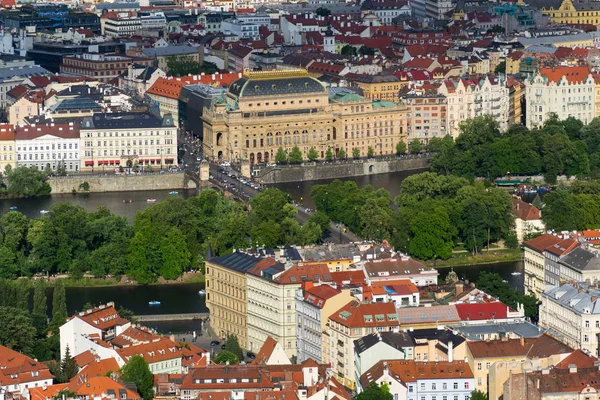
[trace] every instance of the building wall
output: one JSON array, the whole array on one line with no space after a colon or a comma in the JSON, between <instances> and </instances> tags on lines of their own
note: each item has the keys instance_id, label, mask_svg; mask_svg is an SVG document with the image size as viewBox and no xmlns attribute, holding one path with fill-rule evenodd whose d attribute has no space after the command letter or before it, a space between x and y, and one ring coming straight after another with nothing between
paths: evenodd
<instances>
[{"instance_id":1,"label":"building wall","mask_svg":"<svg viewBox=\"0 0 600 400\"><path fill-rule=\"evenodd\" d=\"M401 350L395 348L381 341L373 346L359 354L355 353L354 357L355 359L355 380L358 384L360 381L360 377L372 367L383 359L388 360L396 360L413 359L413 348L411 347L404 348Z\"/></svg>"},{"instance_id":2,"label":"building wall","mask_svg":"<svg viewBox=\"0 0 600 400\"><path fill-rule=\"evenodd\" d=\"M544 279L545 272L544 267L545 261L544 254L525 246L524 249L524 281L525 293L539 298L544 289L545 284Z\"/></svg>"},{"instance_id":3,"label":"building wall","mask_svg":"<svg viewBox=\"0 0 600 400\"><path fill-rule=\"evenodd\" d=\"M159 190L188 189L195 188L195 184L191 181L186 179L183 172L176 173L133 175L118 175L110 174L106 176L102 175L77 176L49 178L48 182L52 189L52 194L68 193L72 193L74 188L77 191L83 182L87 182L89 186L89 192L93 193L106 192L117 192Z\"/></svg>"},{"instance_id":4,"label":"building wall","mask_svg":"<svg viewBox=\"0 0 600 400\"><path fill-rule=\"evenodd\" d=\"M19 124L23 124L24 118L31 116L39 116L39 103L31 102L25 95L18 100L14 103L8 107L8 119L9 123L15 125Z\"/></svg>"},{"instance_id":5,"label":"building wall","mask_svg":"<svg viewBox=\"0 0 600 400\"><path fill-rule=\"evenodd\" d=\"M561 83L558 85L552 82L547 83L545 78L538 74L532 79L525 80L526 90L526 111L527 119L526 124L529 129L537 126L541 126L547 120L549 115L553 113L557 115L559 120L563 120L571 116L582 121L584 124L588 124L595 116L595 84L594 80L590 75L584 82L575 82L571 84Z\"/></svg>"},{"instance_id":6,"label":"building wall","mask_svg":"<svg viewBox=\"0 0 600 400\"><path fill-rule=\"evenodd\" d=\"M206 261L206 305L210 312L211 322L211 327L218 337L223 338L230 334L236 334L240 345L243 349L248 349L248 325L247 302L247 276L243 274Z\"/></svg>"},{"instance_id":7,"label":"building wall","mask_svg":"<svg viewBox=\"0 0 600 400\"><path fill-rule=\"evenodd\" d=\"M422 144L426 145L431 138L435 137L442 138L448 134L447 127L447 98L443 96L438 96L432 97L430 96L418 97L407 96L402 98L402 102L408 107L407 114L407 143L415 139L419 140Z\"/></svg>"},{"instance_id":8,"label":"building wall","mask_svg":"<svg viewBox=\"0 0 600 400\"><path fill-rule=\"evenodd\" d=\"M4 173L6 166L9 165L12 167L16 167L16 145L14 140L0 140L0 172Z\"/></svg>"},{"instance_id":9,"label":"building wall","mask_svg":"<svg viewBox=\"0 0 600 400\"><path fill-rule=\"evenodd\" d=\"M159 374L163 373L168 374L179 374L183 372L182 365L182 359L180 355L171 359L157 362L149 363L150 371L154 374Z\"/></svg>"},{"instance_id":10,"label":"building wall","mask_svg":"<svg viewBox=\"0 0 600 400\"><path fill-rule=\"evenodd\" d=\"M467 360L474 375L474 388L471 390L478 390L487 393L488 391L488 376L491 365L497 362L512 362L516 361L519 362L526 359L524 356L506 357L480 358L474 358L467 345Z\"/></svg>"},{"instance_id":11,"label":"building wall","mask_svg":"<svg viewBox=\"0 0 600 400\"><path fill-rule=\"evenodd\" d=\"M248 288L248 338L250 351L259 351L269 335L285 349L286 355L290 358L296 354L296 308L295 291L300 288L301 284L281 285L250 274L247 276Z\"/></svg>"},{"instance_id":12,"label":"building wall","mask_svg":"<svg viewBox=\"0 0 600 400\"><path fill-rule=\"evenodd\" d=\"M16 146L17 166L26 166L30 167L34 166L41 170L45 168L46 164L50 164L52 169L56 170L58 164L63 162L67 171L78 171L81 152L79 148L79 139L67 139L49 135L45 135L31 140L16 140L15 144Z\"/></svg>"}]
</instances>

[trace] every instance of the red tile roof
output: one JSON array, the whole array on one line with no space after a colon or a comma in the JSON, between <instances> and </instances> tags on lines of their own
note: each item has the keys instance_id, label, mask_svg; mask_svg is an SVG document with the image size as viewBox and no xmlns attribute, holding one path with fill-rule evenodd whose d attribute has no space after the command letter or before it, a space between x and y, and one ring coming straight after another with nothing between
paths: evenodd
<instances>
[{"instance_id":1,"label":"red tile roof","mask_svg":"<svg viewBox=\"0 0 600 400\"><path fill-rule=\"evenodd\" d=\"M0 345L0 386L7 388L12 388L12 385L54 378L46 365L35 360L21 353Z\"/></svg>"},{"instance_id":2,"label":"red tile roof","mask_svg":"<svg viewBox=\"0 0 600 400\"><path fill-rule=\"evenodd\" d=\"M332 315L328 318L346 327L371 327L394 326L399 326L398 318L394 304L390 302L386 303L363 303L353 300Z\"/></svg>"},{"instance_id":3,"label":"red tile roof","mask_svg":"<svg viewBox=\"0 0 600 400\"><path fill-rule=\"evenodd\" d=\"M369 386L370 382L377 381L382 376L387 365L388 373L403 383L426 379L468 379L473 378L473 373L470 368L469 364L463 361L456 361L450 362L446 361L426 362L420 362L412 360L390 360L386 361L380 361L363 374L360 379L364 387Z\"/></svg>"},{"instance_id":4,"label":"red tile roof","mask_svg":"<svg viewBox=\"0 0 600 400\"><path fill-rule=\"evenodd\" d=\"M311 281L315 282L322 281L324 276L325 275L330 273L329 269L326 264L304 264L300 265L294 265L283 272L274 279L274 282L281 284L297 284L306 281Z\"/></svg>"},{"instance_id":5,"label":"red tile roof","mask_svg":"<svg viewBox=\"0 0 600 400\"><path fill-rule=\"evenodd\" d=\"M9 124L0 124L0 141L5 140L15 140L15 137L14 126Z\"/></svg>"},{"instance_id":6,"label":"red tile roof","mask_svg":"<svg viewBox=\"0 0 600 400\"><path fill-rule=\"evenodd\" d=\"M270 336L268 336L261 348L252 364L261 365L266 364L271 356L277 345L277 341Z\"/></svg>"},{"instance_id":7,"label":"red tile roof","mask_svg":"<svg viewBox=\"0 0 600 400\"><path fill-rule=\"evenodd\" d=\"M525 221L539 220L541 219L541 215L540 211L536 207L517 198L512 198L512 211L515 217Z\"/></svg>"},{"instance_id":8,"label":"red tile roof","mask_svg":"<svg viewBox=\"0 0 600 400\"><path fill-rule=\"evenodd\" d=\"M93 353L89 350L86 351L82 353L81 353L74 357L73 356L74 360L79 368L82 368L92 362L96 360L96 358Z\"/></svg>"},{"instance_id":9,"label":"red tile roof","mask_svg":"<svg viewBox=\"0 0 600 400\"><path fill-rule=\"evenodd\" d=\"M495 302L491 303L460 304L456 304L456 308L460 318L463 321L487 320L502 319L506 319L509 309L509 307L500 302Z\"/></svg>"},{"instance_id":10,"label":"red tile roof","mask_svg":"<svg viewBox=\"0 0 600 400\"><path fill-rule=\"evenodd\" d=\"M565 239L546 248L546 250L552 254L559 256L563 255L568 253L579 246L579 242L575 240L571 239Z\"/></svg>"},{"instance_id":11,"label":"red tile roof","mask_svg":"<svg viewBox=\"0 0 600 400\"><path fill-rule=\"evenodd\" d=\"M78 318L86 322L93 327L103 330L117 326L127 325L129 321L119 316L113 305L101 308L97 307L92 309L90 313L83 312L74 316L74 318ZM55 126L45 125L34 125L17 128L17 140L22 139L21 135L26 136L38 137L44 134L50 134L62 137L67 132L74 137L79 138L79 126L70 126L67 124L52 124Z\"/></svg>"},{"instance_id":12,"label":"red tile roof","mask_svg":"<svg viewBox=\"0 0 600 400\"><path fill-rule=\"evenodd\" d=\"M89 363L81 369L75 377L71 379L71 381L75 380L79 376L84 375L88 378L99 376L104 376L111 372L116 372L120 370L120 368L117 362L114 358L108 358L103 360L95 360Z\"/></svg>"},{"instance_id":13,"label":"red tile roof","mask_svg":"<svg viewBox=\"0 0 600 400\"><path fill-rule=\"evenodd\" d=\"M544 234L524 242L525 246L537 251L537 252L541 253L548 248L560 242L562 240L554 235L548 234Z\"/></svg>"},{"instance_id":14,"label":"red tile roof","mask_svg":"<svg viewBox=\"0 0 600 400\"><path fill-rule=\"evenodd\" d=\"M466 343L473 357L478 358L520 357L526 357L531 359L548 357L552 355L559 354L572 353L573 349L554 338L544 333L540 336L535 338L482 341L471 341Z\"/></svg>"},{"instance_id":15,"label":"red tile roof","mask_svg":"<svg viewBox=\"0 0 600 400\"><path fill-rule=\"evenodd\" d=\"M241 74L235 73L228 74L221 74L203 75L185 76L181 77L159 78L147 92L147 93L174 99L178 99L182 88L187 85L200 84L207 84L221 86L219 87L227 86L241 77Z\"/></svg>"},{"instance_id":16,"label":"red tile roof","mask_svg":"<svg viewBox=\"0 0 600 400\"><path fill-rule=\"evenodd\" d=\"M341 293L341 291L334 288L326 284L318 286L314 286L305 290L304 293L304 301L311 304L316 307L323 308L327 300Z\"/></svg>"},{"instance_id":17,"label":"red tile roof","mask_svg":"<svg viewBox=\"0 0 600 400\"><path fill-rule=\"evenodd\" d=\"M561 369L568 369L570 365L575 365L579 368L593 368L597 358L586 354L581 350L577 349L564 359L556 365L556 368Z\"/></svg>"},{"instance_id":18,"label":"red tile roof","mask_svg":"<svg viewBox=\"0 0 600 400\"><path fill-rule=\"evenodd\" d=\"M540 68L539 73L547 78L549 82L555 83L559 83L563 78L567 80L570 84L584 82L591 73L591 69L587 66L557 66L559 67L544 68Z\"/></svg>"}]
</instances>

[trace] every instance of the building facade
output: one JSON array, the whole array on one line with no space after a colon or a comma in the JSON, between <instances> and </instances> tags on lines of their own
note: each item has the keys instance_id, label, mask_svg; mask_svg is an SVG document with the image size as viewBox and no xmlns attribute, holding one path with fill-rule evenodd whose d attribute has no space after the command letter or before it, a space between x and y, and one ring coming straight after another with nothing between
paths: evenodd
<instances>
[{"instance_id":1,"label":"building facade","mask_svg":"<svg viewBox=\"0 0 600 400\"><path fill-rule=\"evenodd\" d=\"M539 298L544 289L545 283L545 260L544 251L550 246L560 242L560 239L550 234L545 234L527 241L523 243L524 253L524 283L525 293Z\"/></svg>"},{"instance_id":2,"label":"building facade","mask_svg":"<svg viewBox=\"0 0 600 400\"><path fill-rule=\"evenodd\" d=\"M14 127L15 126L6 124L4 125L0 125L0 171L4 172L6 167L9 165L12 167L16 167L16 147Z\"/></svg>"},{"instance_id":3,"label":"building facade","mask_svg":"<svg viewBox=\"0 0 600 400\"><path fill-rule=\"evenodd\" d=\"M447 127L447 100L444 95L434 94L421 96L415 95L408 95L402 96L402 101L407 107L407 141L410 142L416 139L426 146L430 139L435 137L442 138L448 134Z\"/></svg>"},{"instance_id":4,"label":"building facade","mask_svg":"<svg viewBox=\"0 0 600 400\"><path fill-rule=\"evenodd\" d=\"M79 54L63 57L62 63L59 69L61 73L81 75L98 80L102 82L108 82L119 78L119 76L126 72L130 64L135 63L146 66L151 66L152 60L147 58L145 59L142 58L136 59L129 57L117 55L109 55L90 53Z\"/></svg>"},{"instance_id":5,"label":"building facade","mask_svg":"<svg viewBox=\"0 0 600 400\"><path fill-rule=\"evenodd\" d=\"M297 336L296 340L297 346L297 361L302 362L310 358L320 363L323 359L323 333L326 329L327 322L330 315L341 308L346 304L351 301L352 297L349 290L337 290L328 285L319 285L321 286L307 287L303 290L296 290L296 302Z\"/></svg>"},{"instance_id":6,"label":"building facade","mask_svg":"<svg viewBox=\"0 0 600 400\"><path fill-rule=\"evenodd\" d=\"M214 159L231 160L249 159L251 163L269 162L274 159L278 149L282 148L288 152L297 145L306 160L310 148L314 147L320 158L324 159L329 149L336 157L343 148L348 156L357 147L362 156L367 155L370 146L376 155L394 154L396 144L406 138L405 107L386 101L370 101L347 90L340 90L330 93L320 81L310 77L305 70L289 70L245 73L241 79L231 84L225 98L215 100L203 116L204 126L204 154Z\"/></svg>"},{"instance_id":7,"label":"building facade","mask_svg":"<svg viewBox=\"0 0 600 400\"><path fill-rule=\"evenodd\" d=\"M172 117L168 114L161 119L149 113L119 113L103 114L97 113L90 117L85 117L81 124L81 161L80 170L85 171L109 170L120 167L149 166L156 168L163 168L178 164L177 157L177 130Z\"/></svg>"},{"instance_id":8,"label":"building facade","mask_svg":"<svg viewBox=\"0 0 600 400\"><path fill-rule=\"evenodd\" d=\"M68 171L76 171L80 170L80 159L81 155L80 142L80 128L78 124L71 122L66 124L23 125L15 127L15 139L17 167L21 166L34 167L42 170L49 164L54 172L59 166L63 167Z\"/></svg>"},{"instance_id":9,"label":"building facade","mask_svg":"<svg viewBox=\"0 0 600 400\"><path fill-rule=\"evenodd\" d=\"M526 91L526 124L529 129L542 125L554 113L560 121L572 116L587 125L595 116L595 81L588 66L563 66L548 68L540 68L537 73L525 81Z\"/></svg>"}]
</instances>

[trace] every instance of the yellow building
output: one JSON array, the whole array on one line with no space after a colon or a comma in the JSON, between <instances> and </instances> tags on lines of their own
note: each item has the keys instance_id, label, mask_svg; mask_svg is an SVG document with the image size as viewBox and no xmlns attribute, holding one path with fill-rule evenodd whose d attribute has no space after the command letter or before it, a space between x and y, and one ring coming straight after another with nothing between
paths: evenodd
<instances>
[{"instance_id":1,"label":"yellow building","mask_svg":"<svg viewBox=\"0 0 600 400\"><path fill-rule=\"evenodd\" d=\"M205 273L206 279L206 305L210 312L211 324L212 329L219 337L223 338L230 334L236 334L241 348L248 349L247 282L246 272L258 264L262 259L238 252L207 260Z\"/></svg>"},{"instance_id":2,"label":"yellow building","mask_svg":"<svg viewBox=\"0 0 600 400\"><path fill-rule=\"evenodd\" d=\"M548 15L553 23L562 24L583 24L600 25L600 3L589 1L567 0L563 0L559 8L555 9L551 7L547 9L544 7L541 8L543 14Z\"/></svg>"},{"instance_id":3,"label":"yellow building","mask_svg":"<svg viewBox=\"0 0 600 400\"><path fill-rule=\"evenodd\" d=\"M227 93L223 97L215 99L202 115L204 134L204 154L212 158L232 161L247 159L252 163L272 162L280 147L289 152L297 145L306 160L311 146L316 150L319 158L324 159L329 148L336 157L342 148L349 157L354 148L358 148L361 156L367 155L370 146L376 155L394 154L396 144L406 139L406 108L389 101L372 101L364 98L347 89L328 90L320 81L309 76L306 70L287 70L283 71L248 72L240 79L231 84Z\"/></svg>"},{"instance_id":4,"label":"yellow building","mask_svg":"<svg viewBox=\"0 0 600 400\"><path fill-rule=\"evenodd\" d=\"M0 127L0 172L4 172L7 165L14 167L16 166L16 154L15 139L14 126L9 124L2 124Z\"/></svg>"},{"instance_id":5,"label":"yellow building","mask_svg":"<svg viewBox=\"0 0 600 400\"><path fill-rule=\"evenodd\" d=\"M395 102L398 102L399 98L399 92L402 87L407 85L408 82L400 82L400 79L394 75L364 75L352 81L353 83L361 89L364 97L370 100L387 100Z\"/></svg>"}]
</instances>

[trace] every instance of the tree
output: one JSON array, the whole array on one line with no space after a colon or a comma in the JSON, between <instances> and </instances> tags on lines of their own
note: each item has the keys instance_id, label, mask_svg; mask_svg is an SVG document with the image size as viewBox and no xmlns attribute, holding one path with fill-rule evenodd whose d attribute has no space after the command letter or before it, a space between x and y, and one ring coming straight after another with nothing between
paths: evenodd
<instances>
[{"instance_id":1,"label":"tree","mask_svg":"<svg viewBox=\"0 0 600 400\"><path fill-rule=\"evenodd\" d=\"M162 263L158 273L164 278L172 280L177 278L191 265L191 255L187 247L185 237L179 229L175 227L171 227L166 233L161 241L160 248L162 255Z\"/></svg>"},{"instance_id":2,"label":"tree","mask_svg":"<svg viewBox=\"0 0 600 400\"><path fill-rule=\"evenodd\" d=\"M231 334L227 336L225 343L225 350L226 350L236 356L239 360L243 360L244 358L243 350L241 349L237 336L233 334Z\"/></svg>"},{"instance_id":3,"label":"tree","mask_svg":"<svg viewBox=\"0 0 600 400\"><path fill-rule=\"evenodd\" d=\"M313 147L311 146L308 152L308 159L313 162L317 160L319 157L317 150Z\"/></svg>"},{"instance_id":4,"label":"tree","mask_svg":"<svg viewBox=\"0 0 600 400\"><path fill-rule=\"evenodd\" d=\"M66 349L65 354L61 362L60 367L60 373L58 377L57 375L57 380L61 383L69 382L71 378L73 378L78 372L78 367L75 361L71 355L69 347L67 345Z\"/></svg>"},{"instance_id":5,"label":"tree","mask_svg":"<svg viewBox=\"0 0 600 400\"><path fill-rule=\"evenodd\" d=\"M22 166L11 170L7 174L8 184L7 190L10 194L27 197L48 195L51 191L51 187L47 182L47 178L43 172L34 167Z\"/></svg>"},{"instance_id":6,"label":"tree","mask_svg":"<svg viewBox=\"0 0 600 400\"><path fill-rule=\"evenodd\" d=\"M303 159L303 155L298 146L294 146L289 154L288 161L292 164L298 164L302 163Z\"/></svg>"},{"instance_id":7,"label":"tree","mask_svg":"<svg viewBox=\"0 0 600 400\"><path fill-rule=\"evenodd\" d=\"M488 398L487 394L483 392L478 390L474 390L471 394L470 400L488 400Z\"/></svg>"},{"instance_id":8,"label":"tree","mask_svg":"<svg viewBox=\"0 0 600 400\"><path fill-rule=\"evenodd\" d=\"M216 364L225 364L232 365L236 364L241 360L236 355L231 352L227 350L222 350L214 357L213 362Z\"/></svg>"},{"instance_id":9,"label":"tree","mask_svg":"<svg viewBox=\"0 0 600 400\"><path fill-rule=\"evenodd\" d=\"M50 163L46 163L44 170L44 174L47 176L53 175L51 174L53 173Z\"/></svg>"},{"instance_id":10,"label":"tree","mask_svg":"<svg viewBox=\"0 0 600 400\"><path fill-rule=\"evenodd\" d=\"M193 56L171 56L167 58L167 75L172 76L200 75L202 71L200 63L198 61L194 60Z\"/></svg>"},{"instance_id":11,"label":"tree","mask_svg":"<svg viewBox=\"0 0 600 400\"><path fill-rule=\"evenodd\" d=\"M345 160L347 157L346 153L344 149L345 148L340 148L338 152L338 157L336 158L340 159Z\"/></svg>"},{"instance_id":12,"label":"tree","mask_svg":"<svg viewBox=\"0 0 600 400\"><path fill-rule=\"evenodd\" d=\"M47 299L45 291L46 287L43 280L41 279L36 281L34 288L33 304L32 317L33 323L36 329L38 336L42 336L45 334L47 327Z\"/></svg>"},{"instance_id":13,"label":"tree","mask_svg":"<svg viewBox=\"0 0 600 400\"><path fill-rule=\"evenodd\" d=\"M118 315L122 318L129 320L132 324L136 322L137 322L134 312L129 309L126 308L121 306L118 310Z\"/></svg>"},{"instance_id":14,"label":"tree","mask_svg":"<svg viewBox=\"0 0 600 400\"><path fill-rule=\"evenodd\" d=\"M352 150L352 154L354 159L356 159L360 158L360 149L358 147L354 147Z\"/></svg>"},{"instance_id":15,"label":"tree","mask_svg":"<svg viewBox=\"0 0 600 400\"><path fill-rule=\"evenodd\" d=\"M326 160L328 161L332 161L334 156L333 157L333 153L331 149L331 148L328 147L326 154Z\"/></svg>"},{"instance_id":16,"label":"tree","mask_svg":"<svg viewBox=\"0 0 600 400\"><path fill-rule=\"evenodd\" d=\"M399 155L405 154L407 150L407 146L405 142L403 141L401 141L396 144L396 154Z\"/></svg>"},{"instance_id":17,"label":"tree","mask_svg":"<svg viewBox=\"0 0 600 400\"><path fill-rule=\"evenodd\" d=\"M36 330L30 317L27 311L13 307L8 307L0 306L0 338L0 344L16 351L22 352L26 354L30 354L33 348L35 340Z\"/></svg>"},{"instance_id":18,"label":"tree","mask_svg":"<svg viewBox=\"0 0 600 400\"><path fill-rule=\"evenodd\" d=\"M408 148L410 153L415 154L419 153L423 151L423 147L421 143L418 139L413 139L409 144Z\"/></svg>"},{"instance_id":19,"label":"tree","mask_svg":"<svg viewBox=\"0 0 600 400\"><path fill-rule=\"evenodd\" d=\"M324 232L329 229L330 219L328 215L324 212L322 211L318 211L313 213L309 216L309 222L311 222L315 223L321 227L322 232Z\"/></svg>"},{"instance_id":20,"label":"tree","mask_svg":"<svg viewBox=\"0 0 600 400\"><path fill-rule=\"evenodd\" d=\"M285 151L281 146L277 151L275 158L276 163L279 164L283 164L287 163L287 155Z\"/></svg>"},{"instance_id":21,"label":"tree","mask_svg":"<svg viewBox=\"0 0 600 400\"><path fill-rule=\"evenodd\" d=\"M508 248L515 249L517 248L519 244L517 236L515 232L511 231L510 233L506 235L505 240L505 246Z\"/></svg>"},{"instance_id":22,"label":"tree","mask_svg":"<svg viewBox=\"0 0 600 400\"><path fill-rule=\"evenodd\" d=\"M331 15L331 11L327 8L323 7L320 7L316 9L315 13L319 16L327 17L327 16Z\"/></svg>"},{"instance_id":23,"label":"tree","mask_svg":"<svg viewBox=\"0 0 600 400\"><path fill-rule=\"evenodd\" d=\"M494 72L497 73L506 73L506 63L507 62L503 61L499 63L498 64L496 67Z\"/></svg>"},{"instance_id":24,"label":"tree","mask_svg":"<svg viewBox=\"0 0 600 400\"><path fill-rule=\"evenodd\" d=\"M349 57L355 56L357 55L357 51L356 48L350 45L344 45L341 49L340 54L344 56L351 56Z\"/></svg>"},{"instance_id":25,"label":"tree","mask_svg":"<svg viewBox=\"0 0 600 400\"><path fill-rule=\"evenodd\" d=\"M378 385L377 382L371 382L369 386L365 388L365 390L356 396L356 400L392 400L393 396L390 392L388 385L384 383L382 385Z\"/></svg>"},{"instance_id":26,"label":"tree","mask_svg":"<svg viewBox=\"0 0 600 400\"><path fill-rule=\"evenodd\" d=\"M376 51L376 49L367 47L363 45L359 49L359 54L362 56L374 56Z\"/></svg>"},{"instance_id":27,"label":"tree","mask_svg":"<svg viewBox=\"0 0 600 400\"><path fill-rule=\"evenodd\" d=\"M367 156L370 158L374 157L375 153L375 151L373 147L371 146L368 147Z\"/></svg>"},{"instance_id":28,"label":"tree","mask_svg":"<svg viewBox=\"0 0 600 400\"><path fill-rule=\"evenodd\" d=\"M57 334L60 326L65 323L68 315L67 310L66 299L66 295L64 283L62 279L56 279L53 293L52 310L52 317L51 326L53 333Z\"/></svg>"},{"instance_id":29,"label":"tree","mask_svg":"<svg viewBox=\"0 0 600 400\"><path fill-rule=\"evenodd\" d=\"M410 225L411 238L409 248L410 254L417 258L424 260L431 259L448 259L452 254L452 250L454 246L454 237L456 234L456 229L451 223L447 210L442 206L438 206L429 211L425 211L430 207L423 203L422 210L415 214Z\"/></svg>"},{"instance_id":30,"label":"tree","mask_svg":"<svg viewBox=\"0 0 600 400\"><path fill-rule=\"evenodd\" d=\"M134 355L129 360L121 369L121 378L122 380L135 383L138 392L144 400L153 400L153 375L148 364L141 355Z\"/></svg>"}]
</instances>

